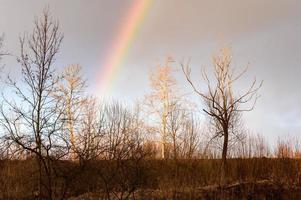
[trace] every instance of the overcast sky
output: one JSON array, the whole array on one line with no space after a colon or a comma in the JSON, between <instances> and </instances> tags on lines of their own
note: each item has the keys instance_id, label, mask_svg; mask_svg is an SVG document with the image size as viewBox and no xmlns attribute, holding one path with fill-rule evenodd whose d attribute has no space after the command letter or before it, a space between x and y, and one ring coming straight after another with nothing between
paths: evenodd
<instances>
[{"instance_id":1,"label":"overcast sky","mask_svg":"<svg viewBox=\"0 0 301 200\"><path fill-rule=\"evenodd\" d=\"M210 68L211 55L219 49L223 44L230 44L233 50L234 67L241 68L249 63L249 71L243 79L239 88L244 88L256 76L258 80L264 80L264 84L260 92L261 96L254 111L245 115L247 126L256 133L264 134L267 138L272 139L280 135L292 134L297 135L301 133L301 92L299 87L301 83L301 69L300 65L301 51L301 1L297 0L226 0L154 0L136 36L133 41L128 55L113 87L105 96L129 101L144 97L142 96L149 90L148 73L159 61L164 61L166 56L170 55L179 61L190 58L194 81L200 81L199 77L201 65ZM9 52L17 54L19 50L18 37L26 31L32 30L34 17L40 15L44 7L49 6L52 15L60 21L61 30L64 34L64 39L60 54L56 62L58 69L71 64L80 64L83 69L83 74L88 78L91 92L95 91L98 78L102 68L101 64L107 55L108 50L116 37L118 29L122 24L129 8L135 2L130 0L25 0L0 0L0 32L5 33L5 47ZM9 58L3 61L7 69L13 73L19 70L19 66ZM191 91L180 71L177 76L180 86L187 91Z\"/></svg>"}]
</instances>

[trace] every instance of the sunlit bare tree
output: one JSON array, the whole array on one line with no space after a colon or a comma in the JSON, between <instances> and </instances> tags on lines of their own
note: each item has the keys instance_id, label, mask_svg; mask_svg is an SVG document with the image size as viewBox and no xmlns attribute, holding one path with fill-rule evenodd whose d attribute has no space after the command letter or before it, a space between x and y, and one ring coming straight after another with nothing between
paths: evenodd
<instances>
[{"instance_id":1,"label":"sunlit bare tree","mask_svg":"<svg viewBox=\"0 0 301 200\"><path fill-rule=\"evenodd\" d=\"M65 68L62 74L62 79L58 85L58 91L56 94L56 98L61 102L61 106L64 110L61 120L64 122L64 131L66 131L68 135L67 136L69 139L71 146L70 158L74 160L77 157L76 152L76 144L78 133L79 135L80 128L83 124L81 119L80 121L81 115L85 112L83 111L84 105L88 104L86 95L85 97L86 81L82 77L81 71L81 67L78 65L72 65Z\"/></svg>"},{"instance_id":2,"label":"sunlit bare tree","mask_svg":"<svg viewBox=\"0 0 301 200\"><path fill-rule=\"evenodd\" d=\"M166 154L167 142L168 132L167 128L168 120L168 115L175 105L177 101L176 80L172 74L173 70L172 71L171 63L173 62L172 58L168 57L166 61L165 65L158 65L155 71L150 74L150 80L152 91L149 95L146 95L146 104L150 111L156 119L159 119L158 126L158 131L160 134L162 146L161 151L161 158L165 158Z\"/></svg>"}]
</instances>

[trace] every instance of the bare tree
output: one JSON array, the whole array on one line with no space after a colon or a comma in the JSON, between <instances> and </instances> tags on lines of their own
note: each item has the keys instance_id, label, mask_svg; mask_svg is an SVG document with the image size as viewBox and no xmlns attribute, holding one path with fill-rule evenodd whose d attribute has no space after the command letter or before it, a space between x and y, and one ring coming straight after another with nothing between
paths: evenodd
<instances>
[{"instance_id":1,"label":"bare tree","mask_svg":"<svg viewBox=\"0 0 301 200\"><path fill-rule=\"evenodd\" d=\"M106 149L106 144L104 141L104 122L103 113L101 113L101 109L97 102L96 98L90 97L85 100L84 104L82 104L81 115L78 119L78 123L80 123L78 133L76 138L76 142L75 151L81 163L90 160L98 158L100 154L102 154Z\"/></svg>"},{"instance_id":2,"label":"bare tree","mask_svg":"<svg viewBox=\"0 0 301 200\"><path fill-rule=\"evenodd\" d=\"M12 146L10 142L6 140L6 137L2 135L1 134L0 141L0 147L1 145L0 152L0 158L8 158L10 155L11 146ZM2 35L0 38L0 61L1 61L3 56L6 55L7 55L7 53L3 51L3 44L4 38ZM0 74L1 72L0 79L0 81L3 77L2 76L2 68L0 68Z\"/></svg>"},{"instance_id":3,"label":"bare tree","mask_svg":"<svg viewBox=\"0 0 301 200\"><path fill-rule=\"evenodd\" d=\"M242 141L240 142L239 146L240 146L238 154L240 155L240 157L247 158L258 157L256 158L269 157L270 151L269 146L265 139L262 135L258 134L254 135L254 134L249 133L246 138Z\"/></svg>"},{"instance_id":4,"label":"bare tree","mask_svg":"<svg viewBox=\"0 0 301 200\"><path fill-rule=\"evenodd\" d=\"M293 142L297 142L296 138L291 137L288 135L284 138L278 137L277 142L277 144L275 150L275 157L280 158L293 158L294 156L294 147Z\"/></svg>"},{"instance_id":5,"label":"bare tree","mask_svg":"<svg viewBox=\"0 0 301 200\"><path fill-rule=\"evenodd\" d=\"M169 111L167 119L167 141L170 146L171 154L172 158L176 159L181 158L191 158L196 151L199 144L200 128L199 124L196 124L195 117L192 111L185 105L181 102L177 102L173 103L173 108Z\"/></svg>"},{"instance_id":6,"label":"bare tree","mask_svg":"<svg viewBox=\"0 0 301 200\"><path fill-rule=\"evenodd\" d=\"M155 72L151 73L150 78L151 85L152 91L149 95L146 95L146 104L150 109L150 113L154 114L154 116L159 119L158 126L158 131L160 135L161 139L162 146L161 151L161 158L165 159L166 153L167 144L168 130L168 116L177 101L176 88L176 81L172 74L172 69L169 63L174 62L170 57L166 61L165 65L158 65Z\"/></svg>"},{"instance_id":7,"label":"bare tree","mask_svg":"<svg viewBox=\"0 0 301 200\"><path fill-rule=\"evenodd\" d=\"M180 149L182 141L181 140L184 132L183 127L184 129L184 123L186 116L187 113L186 112L181 106L182 105L177 105L175 102L173 109L170 110L167 117L167 142L171 144L172 156L174 159L178 159Z\"/></svg>"},{"instance_id":8,"label":"bare tree","mask_svg":"<svg viewBox=\"0 0 301 200\"><path fill-rule=\"evenodd\" d=\"M102 167L99 172L105 191L106 195L105 199L127 199L134 193L138 186L140 181L139 177L140 165L141 162L146 155L143 149L142 125L143 123L140 118L139 109L135 109L134 111L127 109L119 103L116 102L110 105L104 105L102 110L103 116L100 131L103 140L100 144L105 150L98 157L104 160Z\"/></svg>"},{"instance_id":9,"label":"bare tree","mask_svg":"<svg viewBox=\"0 0 301 200\"><path fill-rule=\"evenodd\" d=\"M196 93L198 95L202 98L206 106L203 110L214 122L216 129L216 133L215 137L221 136L223 139L222 155L221 174L221 184L225 185L226 165L227 155L228 149L229 135L234 134L233 131L235 128L241 112L246 111L250 111L253 109L258 97L257 92L262 85L261 81L258 85L256 79L252 83L250 87L244 92L239 94L235 94L233 88L233 84L244 75L247 70L247 68L242 71L241 73L235 74L231 64L232 57L229 48L222 48L220 54L221 55L213 56L214 78L211 80L205 70L203 70L202 76L207 87L207 91L200 90L193 82L191 78L191 70L188 62L187 64L181 63L182 69L188 82Z\"/></svg>"},{"instance_id":10,"label":"bare tree","mask_svg":"<svg viewBox=\"0 0 301 200\"><path fill-rule=\"evenodd\" d=\"M198 149L200 146L200 142L201 130L199 122L197 119L197 118L194 113L188 113L186 116L186 120L185 118L183 123L184 128L182 138L182 145L181 152L182 150L182 155L184 158L191 159L195 156L199 149Z\"/></svg>"},{"instance_id":11,"label":"bare tree","mask_svg":"<svg viewBox=\"0 0 301 200\"><path fill-rule=\"evenodd\" d=\"M62 80L59 84L58 92L56 96L61 103L65 111L63 112L62 119L65 125L63 130L68 133L67 137L69 138L71 146L71 150L70 154L72 160L76 159L76 140L80 130L80 127L83 125L81 120L83 112L84 105L87 105L87 98L84 93L87 86L85 81L80 73L82 68L78 65L71 65L64 69L62 76Z\"/></svg>"},{"instance_id":12,"label":"bare tree","mask_svg":"<svg viewBox=\"0 0 301 200\"><path fill-rule=\"evenodd\" d=\"M9 76L7 83L16 96L13 101L4 96L4 102L1 108L1 124L8 134L7 138L11 140L25 150L36 156L39 171L38 178L37 194L39 199L43 198L42 187L45 186L47 193L47 199L54 199L53 189L52 170L51 162L53 158L58 159L65 156L65 149L62 149L65 140L60 136L59 131L62 125L59 121L62 112L59 108L59 102L53 97L56 90L56 86L58 79L55 75L53 64L57 55L63 37L59 30L59 24L50 17L48 11L44 11L42 18L35 20L35 24L33 31L30 35L20 38L21 53L18 62L20 63L22 75L21 82L16 82ZM43 180L44 173L47 178L45 183Z\"/></svg>"}]
</instances>

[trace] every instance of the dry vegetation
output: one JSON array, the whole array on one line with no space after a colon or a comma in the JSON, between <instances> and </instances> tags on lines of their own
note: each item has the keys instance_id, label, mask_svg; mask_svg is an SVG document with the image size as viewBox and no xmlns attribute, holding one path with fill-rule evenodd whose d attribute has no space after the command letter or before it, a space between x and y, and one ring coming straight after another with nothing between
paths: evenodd
<instances>
[{"instance_id":1,"label":"dry vegetation","mask_svg":"<svg viewBox=\"0 0 301 200\"><path fill-rule=\"evenodd\" d=\"M46 10L41 18L36 20L33 32L20 40L20 54L17 60L21 69L22 80L17 82L9 76L4 82L11 95L2 96L0 115L1 134L0 187L0 199L74 199L235 199L301 199L301 147L296 138L279 138L277 144L271 147L262 136L249 134L243 124L242 113L253 109L257 99L257 93L262 85L254 80L244 92L235 91L233 84L245 75L246 69L236 75L231 65L231 52L226 48L213 58L214 73L213 78L204 71L202 83L206 86L204 91L200 90L192 80L190 66L186 63L182 63L182 69L189 84L202 101L202 107L198 110L203 110L208 119L206 123L201 120L194 104L181 92L173 75L172 61L169 57L164 65L159 65L150 77L152 91L145 96L145 102L131 106L126 106L118 102L103 102L89 95L85 90L87 85L81 74L81 68L77 65L68 66L61 74L53 66L63 38L59 30L59 24L51 18Z\"/></svg>"}]
</instances>

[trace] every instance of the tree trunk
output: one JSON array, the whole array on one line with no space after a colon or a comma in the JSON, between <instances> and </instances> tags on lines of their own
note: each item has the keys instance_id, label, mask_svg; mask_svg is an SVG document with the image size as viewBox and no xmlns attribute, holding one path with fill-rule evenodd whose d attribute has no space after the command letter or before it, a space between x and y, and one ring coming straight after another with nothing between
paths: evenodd
<instances>
[{"instance_id":1,"label":"tree trunk","mask_svg":"<svg viewBox=\"0 0 301 200\"><path fill-rule=\"evenodd\" d=\"M222 158L221 169L221 173L220 182L221 186L225 186L226 182L226 178L227 164L227 158L228 142L228 131L226 131L228 130L224 131L224 137L222 153Z\"/></svg>"}]
</instances>

